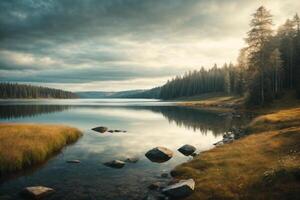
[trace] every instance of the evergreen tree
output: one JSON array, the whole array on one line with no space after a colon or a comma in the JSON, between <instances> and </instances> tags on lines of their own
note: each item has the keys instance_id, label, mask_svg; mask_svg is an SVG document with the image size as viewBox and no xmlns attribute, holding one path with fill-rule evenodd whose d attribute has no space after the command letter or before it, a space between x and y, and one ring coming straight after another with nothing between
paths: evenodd
<instances>
[{"instance_id":1,"label":"evergreen tree","mask_svg":"<svg viewBox=\"0 0 300 200\"><path fill-rule=\"evenodd\" d=\"M1 93L0 94L0 98L77 98L77 95L71 92L55 89L45 87L41 87L29 85L13 83L0 83L0 89Z\"/></svg>"},{"instance_id":2,"label":"evergreen tree","mask_svg":"<svg viewBox=\"0 0 300 200\"><path fill-rule=\"evenodd\" d=\"M253 18L250 24L251 28L248 33L248 37L245 41L248 43L249 61L249 67L250 83L248 83L249 88L249 92L250 98L249 96L250 103L256 103L263 104L265 103L266 93L269 88L267 83L266 76L266 66L268 55L268 43L272 37L272 16L269 11L268 11L262 6L257 9L257 11L253 14ZM257 96L260 99L256 99ZM256 92L259 91L259 93Z\"/></svg>"}]
</instances>

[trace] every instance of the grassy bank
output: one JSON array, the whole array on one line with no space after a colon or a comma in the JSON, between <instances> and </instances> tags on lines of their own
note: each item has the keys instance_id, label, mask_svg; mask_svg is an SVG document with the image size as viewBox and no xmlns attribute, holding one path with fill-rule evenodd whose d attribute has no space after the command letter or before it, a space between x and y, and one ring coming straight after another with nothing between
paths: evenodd
<instances>
[{"instance_id":1,"label":"grassy bank","mask_svg":"<svg viewBox=\"0 0 300 200\"><path fill-rule=\"evenodd\" d=\"M235 108L240 108L243 104L244 99L240 96L236 96L228 95L224 93L208 93L210 94L205 94L197 96L180 98L174 100L178 102L177 105L181 106L194 107L209 111L218 112L222 113L223 112L232 112Z\"/></svg>"},{"instance_id":2,"label":"grassy bank","mask_svg":"<svg viewBox=\"0 0 300 200\"><path fill-rule=\"evenodd\" d=\"M217 147L211 150L202 153L191 161L176 167L172 173L176 178L194 178L196 182L195 193L187 199L192 200L221 199L296 199L299 197L300 185L300 105L298 100L291 101L287 104L282 100L281 105L275 102L272 106L262 109L263 113L270 113L268 114L263 114L254 119L247 127L248 131L252 134L232 143Z\"/></svg>"},{"instance_id":3,"label":"grassy bank","mask_svg":"<svg viewBox=\"0 0 300 200\"><path fill-rule=\"evenodd\" d=\"M1 174L18 170L25 168L32 165L44 162L48 158L52 155L60 150L66 145L76 141L81 135L81 132L77 129L65 126L55 125L22 124L17 124L12 123L8 124L0 124L0 172Z\"/></svg>"}]
</instances>

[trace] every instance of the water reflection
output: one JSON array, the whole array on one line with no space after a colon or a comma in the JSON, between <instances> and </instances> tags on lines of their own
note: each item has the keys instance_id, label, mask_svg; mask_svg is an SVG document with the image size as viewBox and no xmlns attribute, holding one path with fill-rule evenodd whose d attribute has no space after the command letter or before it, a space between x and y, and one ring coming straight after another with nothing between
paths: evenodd
<instances>
[{"instance_id":1,"label":"water reflection","mask_svg":"<svg viewBox=\"0 0 300 200\"><path fill-rule=\"evenodd\" d=\"M53 113L56 112L60 112L68 109L72 106L64 105L0 105L0 118L3 119L23 118L24 117L32 117L37 115Z\"/></svg>"},{"instance_id":2,"label":"water reflection","mask_svg":"<svg viewBox=\"0 0 300 200\"><path fill-rule=\"evenodd\" d=\"M225 115L221 115L211 112L195 108L182 107L172 106L167 107L147 107L152 111L160 113L166 118L167 118L170 123L174 123L181 128L183 126L187 128L195 131L200 130L202 134L206 134L209 130L216 136L221 135L225 132L227 132L235 128L239 128L251 120L248 115L243 115L238 118L233 118L230 116Z\"/></svg>"},{"instance_id":3,"label":"water reflection","mask_svg":"<svg viewBox=\"0 0 300 200\"><path fill-rule=\"evenodd\" d=\"M39 104L35 105L29 104L31 105L0 105L0 119L8 120L12 119L29 117L33 117L39 115L65 111L69 109L80 109L80 112L84 112L86 107L89 114L93 113L102 114L108 116L131 118L137 117L140 119L152 117L158 117L145 112L140 115L136 115L136 111L151 111L155 113L159 113L163 115L167 120L168 118L169 123L173 123L180 127L184 127L195 131L199 131L203 134L207 134L208 131L212 131L215 136L217 136L229 131L233 128L239 128L250 120L245 116L240 117L242 118L236 119L231 118L233 117L223 116L217 115L217 114L193 108L189 108L174 106L133 106L129 107L119 106L117 110L115 106L98 106L76 105L78 106L70 105L41 105Z\"/></svg>"}]
</instances>

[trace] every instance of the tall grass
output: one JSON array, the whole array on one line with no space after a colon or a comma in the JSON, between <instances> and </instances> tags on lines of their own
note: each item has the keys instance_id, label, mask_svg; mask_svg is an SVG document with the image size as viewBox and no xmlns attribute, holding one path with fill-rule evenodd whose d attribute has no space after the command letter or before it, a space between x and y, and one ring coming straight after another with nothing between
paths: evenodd
<instances>
[{"instance_id":1,"label":"tall grass","mask_svg":"<svg viewBox=\"0 0 300 200\"><path fill-rule=\"evenodd\" d=\"M264 115L257 118L251 123L249 127L253 134L249 136L229 144L224 145L202 153L191 161L176 167L172 173L175 177L182 178L194 178L196 182L195 193L186 200L195 200L202 199L202 200L215 199L295 199L299 198L300 184L299 180L300 176L300 111L298 107L293 109L282 110L272 114Z\"/></svg>"},{"instance_id":2,"label":"tall grass","mask_svg":"<svg viewBox=\"0 0 300 200\"><path fill-rule=\"evenodd\" d=\"M65 126L57 125L24 124L8 124L0 124L0 173L2 174L8 172L19 170L32 165L40 163L44 161L56 152L60 150L66 145L76 141L82 134L78 129Z\"/></svg>"}]
</instances>

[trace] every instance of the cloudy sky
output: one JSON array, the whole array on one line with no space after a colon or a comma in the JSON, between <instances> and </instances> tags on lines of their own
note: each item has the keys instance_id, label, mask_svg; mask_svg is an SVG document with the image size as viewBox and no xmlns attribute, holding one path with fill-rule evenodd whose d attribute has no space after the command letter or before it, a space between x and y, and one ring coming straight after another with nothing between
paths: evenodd
<instances>
[{"instance_id":1,"label":"cloudy sky","mask_svg":"<svg viewBox=\"0 0 300 200\"><path fill-rule=\"evenodd\" d=\"M111 91L149 88L163 84L168 78L181 74L190 69L197 69L203 66L209 68L215 63L219 65L225 62L235 62L240 48L244 46L243 39L247 31L251 14L261 5L265 5L274 14L274 23L276 27L300 10L300 0L268 0L264 1L246 0L103 0L0 0L0 80L27 83L65 89L73 91L81 91L94 90Z\"/></svg>"}]
</instances>

